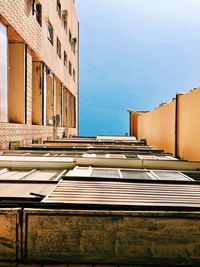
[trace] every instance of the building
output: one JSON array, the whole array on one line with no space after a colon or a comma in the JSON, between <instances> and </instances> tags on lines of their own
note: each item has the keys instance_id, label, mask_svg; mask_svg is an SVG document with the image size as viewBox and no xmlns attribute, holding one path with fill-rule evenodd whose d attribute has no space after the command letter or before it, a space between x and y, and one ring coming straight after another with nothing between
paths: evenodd
<instances>
[{"instance_id":1,"label":"building","mask_svg":"<svg viewBox=\"0 0 200 267\"><path fill-rule=\"evenodd\" d=\"M186 93L177 93L175 98L173 98L171 102L161 104L160 106L149 112L139 112L129 110L130 122L130 135L136 136L138 140L142 139L146 139L147 143L172 154L176 157L186 160L200 161L200 140L199 136L200 130L200 105L199 107L200 99L200 88L196 88Z\"/></svg>"},{"instance_id":2,"label":"building","mask_svg":"<svg viewBox=\"0 0 200 267\"><path fill-rule=\"evenodd\" d=\"M162 150L146 145L144 141L138 141L133 137L104 137L100 136L95 138L75 138L51 141L46 141L42 144L35 144L15 150L1 150L0 164L0 266L39 267L59 266L68 267L82 266L89 267L106 266L110 265L114 267L133 266L199 266L200 258L199 244L200 194L200 163L178 160Z\"/></svg>"},{"instance_id":3,"label":"building","mask_svg":"<svg viewBox=\"0 0 200 267\"><path fill-rule=\"evenodd\" d=\"M0 0L0 147L5 149L9 147L21 146L61 137L65 134L67 136L76 136L78 127L78 66L79 44L79 25L73 0L6 0L8 1Z\"/></svg>"}]
</instances>

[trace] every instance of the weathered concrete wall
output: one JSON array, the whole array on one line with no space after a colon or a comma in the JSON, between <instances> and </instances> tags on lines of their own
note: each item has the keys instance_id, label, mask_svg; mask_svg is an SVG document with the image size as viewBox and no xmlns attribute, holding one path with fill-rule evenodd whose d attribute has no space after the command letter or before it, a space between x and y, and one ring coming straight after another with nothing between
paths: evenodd
<instances>
[{"instance_id":1,"label":"weathered concrete wall","mask_svg":"<svg viewBox=\"0 0 200 267\"><path fill-rule=\"evenodd\" d=\"M179 265L183 266L190 265L198 265L200 260L199 247L199 234L200 236L199 221L200 216L199 212L168 212L162 211L158 212L142 211L107 211L55 210L26 209L20 211L22 214L23 224L19 222L20 215L18 211L2 211L0 214L0 221L3 227L0 231L0 262L5 259L21 262L25 263L17 266L31 266L31 263L38 262L38 266L52 263L57 264L67 264L76 263L79 267L79 264L97 264L105 266L107 264L137 266L153 265Z\"/></svg>"}]
</instances>

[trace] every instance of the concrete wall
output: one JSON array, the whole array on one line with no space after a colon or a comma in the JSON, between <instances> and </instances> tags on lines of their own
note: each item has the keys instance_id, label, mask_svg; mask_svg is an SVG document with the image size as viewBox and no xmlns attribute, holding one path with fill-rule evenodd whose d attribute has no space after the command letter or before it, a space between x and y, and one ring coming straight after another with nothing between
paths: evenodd
<instances>
[{"instance_id":1,"label":"concrete wall","mask_svg":"<svg viewBox=\"0 0 200 267\"><path fill-rule=\"evenodd\" d=\"M185 160L189 160L200 161L200 140L199 136L200 130L200 88L198 88L189 92L185 94L178 95L177 98L179 100L174 99L173 101L163 105L157 108L152 111L142 114L140 114L137 121L135 117L137 115L136 112L130 112L133 114L130 118L130 126L134 131L131 131L131 134L135 135L135 128L137 132L138 139L146 139L148 144L156 147L159 149L164 149L165 152L169 152ZM177 113L176 110L176 102L177 104ZM176 122L177 120L177 129L176 126Z\"/></svg>"}]
</instances>

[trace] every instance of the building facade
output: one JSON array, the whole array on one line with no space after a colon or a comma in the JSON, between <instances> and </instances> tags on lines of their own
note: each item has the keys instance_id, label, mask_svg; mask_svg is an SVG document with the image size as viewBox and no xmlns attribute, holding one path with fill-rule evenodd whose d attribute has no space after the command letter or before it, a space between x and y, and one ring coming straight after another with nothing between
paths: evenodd
<instances>
[{"instance_id":1,"label":"building facade","mask_svg":"<svg viewBox=\"0 0 200 267\"><path fill-rule=\"evenodd\" d=\"M1 150L0 160L0 266L37 267L48 267L52 266L67 267L116 267L133 266L137 267L174 266L199 266L200 259L199 242L200 230L199 226L200 212L200 162L193 162L177 160L163 151L130 137L99 136L95 138L65 138L61 140L47 141L42 144L33 144L20 150Z\"/></svg>"},{"instance_id":2,"label":"building facade","mask_svg":"<svg viewBox=\"0 0 200 267\"><path fill-rule=\"evenodd\" d=\"M14 145L27 145L36 142L40 142L62 137L64 135L69 136L73 136L77 135L78 123L78 66L79 44L79 25L73 0L27 0L23 1L19 0L14 1L10 0L6 1L0 0L0 146L5 149Z\"/></svg>"},{"instance_id":3,"label":"building facade","mask_svg":"<svg viewBox=\"0 0 200 267\"><path fill-rule=\"evenodd\" d=\"M147 143L165 151L171 153L175 156L184 160L189 160L200 161L200 140L199 136L200 128L200 105L199 107L200 99L200 88L196 88L186 93L177 93L176 97L171 100L173 101L166 103L162 103L160 106L149 112L136 112L129 109L130 119L130 135L136 136L139 139L146 139Z\"/></svg>"}]
</instances>

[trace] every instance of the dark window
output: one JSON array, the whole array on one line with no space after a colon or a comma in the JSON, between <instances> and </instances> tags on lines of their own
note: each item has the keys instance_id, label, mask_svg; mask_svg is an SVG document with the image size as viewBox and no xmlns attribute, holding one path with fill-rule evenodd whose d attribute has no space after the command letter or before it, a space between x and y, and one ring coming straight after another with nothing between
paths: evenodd
<instances>
[{"instance_id":1,"label":"dark window","mask_svg":"<svg viewBox=\"0 0 200 267\"><path fill-rule=\"evenodd\" d=\"M61 59L61 44L58 38L57 39L57 54Z\"/></svg>"},{"instance_id":2,"label":"dark window","mask_svg":"<svg viewBox=\"0 0 200 267\"><path fill-rule=\"evenodd\" d=\"M73 38L72 41L72 49L75 55L75 51L77 39L75 38Z\"/></svg>"},{"instance_id":3,"label":"dark window","mask_svg":"<svg viewBox=\"0 0 200 267\"><path fill-rule=\"evenodd\" d=\"M69 43L72 44L72 35L70 29L69 32Z\"/></svg>"},{"instance_id":4,"label":"dark window","mask_svg":"<svg viewBox=\"0 0 200 267\"><path fill-rule=\"evenodd\" d=\"M67 68L67 55L65 51L64 52L64 64Z\"/></svg>"},{"instance_id":5,"label":"dark window","mask_svg":"<svg viewBox=\"0 0 200 267\"><path fill-rule=\"evenodd\" d=\"M52 45L53 45L53 28L50 22L48 22L48 38Z\"/></svg>"},{"instance_id":6,"label":"dark window","mask_svg":"<svg viewBox=\"0 0 200 267\"><path fill-rule=\"evenodd\" d=\"M72 65L70 61L69 62L69 74L72 75Z\"/></svg>"},{"instance_id":7,"label":"dark window","mask_svg":"<svg viewBox=\"0 0 200 267\"><path fill-rule=\"evenodd\" d=\"M63 12L63 26L65 31L67 32L68 20L68 12L69 11L65 10Z\"/></svg>"},{"instance_id":8,"label":"dark window","mask_svg":"<svg viewBox=\"0 0 200 267\"><path fill-rule=\"evenodd\" d=\"M73 69L73 78L74 82L76 77L75 76L75 69Z\"/></svg>"},{"instance_id":9,"label":"dark window","mask_svg":"<svg viewBox=\"0 0 200 267\"><path fill-rule=\"evenodd\" d=\"M61 18L61 4L59 0L57 0L57 11L60 18Z\"/></svg>"},{"instance_id":10,"label":"dark window","mask_svg":"<svg viewBox=\"0 0 200 267\"><path fill-rule=\"evenodd\" d=\"M37 22L41 25L39 26L42 26L42 5L36 1L34 0L33 3L32 7L32 11L33 15L37 16L36 17Z\"/></svg>"}]
</instances>

